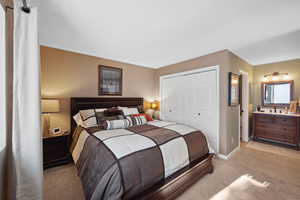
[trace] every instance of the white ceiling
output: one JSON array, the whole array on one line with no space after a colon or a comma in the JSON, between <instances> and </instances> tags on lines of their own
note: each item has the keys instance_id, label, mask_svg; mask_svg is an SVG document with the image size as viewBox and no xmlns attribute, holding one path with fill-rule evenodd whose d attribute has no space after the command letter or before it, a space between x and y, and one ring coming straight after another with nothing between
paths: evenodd
<instances>
[{"instance_id":1,"label":"white ceiling","mask_svg":"<svg viewBox=\"0 0 300 200\"><path fill-rule=\"evenodd\" d=\"M300 57L300 0L294 0L159 0L91 0L87 1L77 0L49 0L40 2L40 44L47 46L139 65L156 68L179 62L224 49L229 49L252 64L260 64L292 59Z\"/></svg>"}]
</instances>

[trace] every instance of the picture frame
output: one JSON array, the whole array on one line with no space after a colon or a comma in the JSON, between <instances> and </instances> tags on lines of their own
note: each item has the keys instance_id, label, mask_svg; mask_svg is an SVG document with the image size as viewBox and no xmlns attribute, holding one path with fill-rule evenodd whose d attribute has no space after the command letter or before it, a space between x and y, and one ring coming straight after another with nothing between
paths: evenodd
<instances>
[{"instance_id":1,"label":"picture frame","mask_svg":"<svg viewBox=\"0 0 300 200\"><path fill-rule=\"evenodd\" d=\"M229 77L228 94L228 105L231 106L238 106L240 104L239 87L240 83L239 82L239 75L231 72L229 72Z\"/></svg>"},{"instance_id":2,"label":"picture frame","mask_svg":"<svg viewBox=\"0 0 300 200\"><path fill-rule=\"evenodd\" d=\"M121 68L111 67L109 66L99 65L99 69L98 88L98 95L101 96L105 95L106 96L122 96L122 85L123 77L122 79L123 73L123 72Z\"/></svg>"}]
</instances>

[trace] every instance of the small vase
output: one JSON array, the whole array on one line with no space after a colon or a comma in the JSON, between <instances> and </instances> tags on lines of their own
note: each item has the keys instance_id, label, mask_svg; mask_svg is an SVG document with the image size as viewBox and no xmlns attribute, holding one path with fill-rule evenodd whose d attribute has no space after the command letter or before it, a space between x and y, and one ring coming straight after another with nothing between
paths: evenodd
<instances>
[{"instance_id":1,"label":"small vase","mask_svg":"<svg viewBox=\"0 0 300 200\"><path fill-rule=\"evenodd\" d=\"M257 111L260 112L261 110L261 106L259 104L257 107Z\"/></svg>"}]
</instances>

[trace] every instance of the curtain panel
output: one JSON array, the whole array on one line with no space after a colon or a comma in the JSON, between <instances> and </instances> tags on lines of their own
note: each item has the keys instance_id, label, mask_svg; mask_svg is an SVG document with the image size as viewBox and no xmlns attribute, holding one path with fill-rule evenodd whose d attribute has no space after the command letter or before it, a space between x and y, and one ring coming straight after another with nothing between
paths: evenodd
<instances>
[{"instance_id":1,"label":"curtain panel","mask_svg":"<svg viewBox=\"0 0 300 200\"><path fill-rule=\"evenodd\" d=\"M14 9L14 40L13 91L13 116L11 138L11 151L8 155L11 163L9 182L11 187L9 197L10 199L35 200L42 199L42 185L43 181L42 170L42 146L40 114L40 59L38 37L38 18L37 8L29 4L31 10L29 14L24 12L20 8L22 5L21 1L15 0Z\"/></svg>"}]
</instances>

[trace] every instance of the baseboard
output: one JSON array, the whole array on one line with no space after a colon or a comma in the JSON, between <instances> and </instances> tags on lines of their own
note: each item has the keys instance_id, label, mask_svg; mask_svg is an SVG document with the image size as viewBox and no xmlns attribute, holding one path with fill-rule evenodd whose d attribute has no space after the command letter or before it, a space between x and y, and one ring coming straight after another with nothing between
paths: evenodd
<instances>
[{"instance_id":1,"label":"baseboard","mask_svg":"<svg viewBox=\"0 0 300 200\"><path fill-rule=\"evenodd\" d=\"M231 152L227 155L221 154L217 154L217 156L221 159L225 160L229 160L234 154L240 150L240 147L239 146L237 147Z\"/></svg>"}]
</instances>

